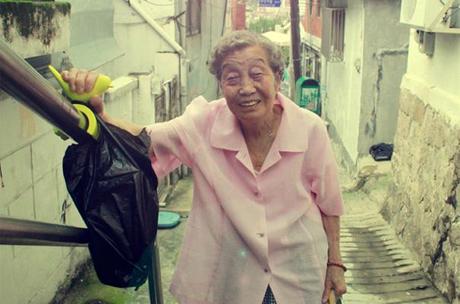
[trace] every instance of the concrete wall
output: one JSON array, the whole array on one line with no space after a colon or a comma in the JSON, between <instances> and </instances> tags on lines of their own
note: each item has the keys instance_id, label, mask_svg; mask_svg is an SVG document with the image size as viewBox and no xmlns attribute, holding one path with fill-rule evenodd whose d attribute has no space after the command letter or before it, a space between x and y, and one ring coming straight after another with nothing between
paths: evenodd
<instances>
[{"instance_id":1,"label":"concrete wall","mask_svg":"<svg viewBox=\"0 0 460 304\"><path fill-rule=\"evenodd\" d=\"M62 173L62 158L69 141L63 141L54 134L51 126L29 110L0 91L0 130L11 130L11 132L0 132L1 147L8 150L0 155L1 188L0 193L0 216L5 216L85 227L67 191ZM86 248L11 246L0 246L0 293L8 304L39 303L48 303L55 295L58 288L65 287L83 262L87 260L89 256ZM124 76L113 80L113 87L105 95L107 110L115 116L140 123L146 123L144 113L152 110L153 105L149 87L146 95L141 83L148 86L151 75L142 75L138 77ZM18 138L23 140L18 143ZM66 218L64 223L62 216Z\"/></svg>"},{"instance_id":2,"label":"concrete wall","mask_svg":"<svg viewBox=\"0 0 460 304\"><path fill-rule=\"evenodd\" d=\"M210 74L207 68L207 61L211 51L217 40L222 36L225 17L224 13L225 9L225 1L216 1L206 0L201 3L202 7L201 16L202 23L200 34L190 36L186 37L186 48L189 60L188 89L188 100L190 101L197 96L202 95L210 101L218 97L218 85L213 75Z\"/></svg>"},{"instance_id":3,"label":"concrete wall","mask_svg":"<svg viewBox=\"0 0 460 304\"><path fill-rule=\"evenodd\" d=\"M331 132L337 141L342 143L346 166L354 171L359 158L368 154L369 147L373 144L383 142L392 143L396 127L400 80L406 69L408 33L408 27L399 24L400 1L384 0L386 1L364 0L362 1L349 1L345 14L344 60L340 62L327 62L327 67L323 68L322 83L327 86L322 90L325 94L323 100L326 118L331 124Z\"/></svg>"},{"instance_id":4,"label":"concrete wall","mask_svg":"<svg viewBox=\"0 0 460 304\"><path fill-rule=\"evenodd\" d=\"M349 159L354 163L358 156L358 145L360 118L360 112L362 104L362 88L363 76L355 66L362 61L363 56L364 38L364 13L362 1L349 1L345 17L345 38L344 57L343 61L337 62L327 62L326 72L321 73L326 80L321 82L325 85L325 92L323 100L326 119L331 123L331 128L337 139L342 142Z\"/></svg>"},{"instance_id":5,"label":"concrete wall","mask_svg":"<svg viewBox=\"0 0 460 304\"><path fill-rule=\"evenodd\" d=\"M399 23L401 1L387 0L382 1L364 0L364 51L361 64L363 77L362 96L362 103L360 117L360 136L358 142L358 155L367 155L371 145L382 142L392 143L396 128L399 104L399 87L402 76L406 72L407 48L409 36L409 27Z\"/></svg>"},{"instance_id":6,"label":"concrete wall","mask_svg":"<svg viewBox=\"0 0 460 304\"><path fill-rule=\"evenodd\" d=\"M133 73L149 73L153 71L164 81L168 80L178 74L179 68L179 60L177 55L174 51L160 35L138 14L132 9L126 1L118 0L114 0L114 37L120 47L123 51L124 55L102 66L101 70L116 77ZM170 6L159 6L154 9L143 1L139 3L143 3L142 8L150 15L152 19L160 21L165 19L168 16L174 16L174 6L169 2ZM174 21L166 24L161 24L163 29L171 38L175 39L175 32Z\"/></svg>"},{"instance_id":7,"label":"concrete wall","mask_svg":"<svg viewBox=\"0 0 460 304\"><path fill-rule=\"evenodd\" d=\"M393 224L403 241L410 247L432 279L434 283L449 299L451 303L460 303L460 216L458 203L460 196L460 94L459 80L460 63L458 59L460 52L460 35L436 34L435 51L433 56L429 57L419 52L412 35L410 41L407 73L404 77L401 86L400 105L397 132L396 131L394 157L392 161L394 184L393 194L383 207L386 218Z\"/></svg>"},{"instance_id":8,"label":"concrete wall","mask_svg":"<svg viewBox=\"0 0 460 304\"><path fill-rule=\"evenodd\" d=\"M78 226L84 226L67 193L61 169L61 160L68 143L55 136L50 125L26 108L0 90L0 216L4 216L17 218ZM34 303L47 303L53 298L57 288L73 274L78 265L87 259L88 255L86 248L0 245L0 288L1 302L11 304ZM14 5L14 3L4 3L0 5L2 25L9 24L4 20L10 20L9 28L2 28L0 35L17 53L25 57L36 56L61 51L69 45L69 26L70 14L63 14L56 10L54 14L50 14L51 8L34 10L41 5L20 3L21 15L10 14L15 10L5 5ZM27 24L29 33L20 32L20 28Z\"/></svg>"},{"instance_id":9,"label":"concrete wall","mask_svg":"<svg viewBox=\"0 0 460 304\"><path fill-rule=\"evenodd\" d=\"M52 126L0 90L0 216L5 216L85 227L67 192L62 173L61 161L69 141L63 141L54 134ZM163 83L176 79L179 72L177 54L159 54L158 51L172 51L170 47L122 0L115 0L114 5L114 35L125 55L99 65L99 69L113 78L113 86L105 96L108 111L115 116L144 124L151 123L155 120L155 97L162 92ZM48 303L55 297L57 290L68 285L78 269L80 264L87 261L89 256L87 248L12 246L0 246L0 302L11 304L38 303ZM56 41L46 46L40 42L41 37L30 36L26 39L19 37L10 27L11 35L18 43L10 42L22 56L33 56L61 50L69 46L69 14L61 20L54 20L50 25L61 24L60 30L55 37ZM174 15L174 5L163 11L164 16ZM174 26L166 25L166 31L175 33ZM154 11L153 18L160 19L159 11ZM44 31L44 25L39 23L37 27ZM29 46L25 54L23 45ZM104 52L102 47L98 52Z\"/></svg>"}]
</instances>

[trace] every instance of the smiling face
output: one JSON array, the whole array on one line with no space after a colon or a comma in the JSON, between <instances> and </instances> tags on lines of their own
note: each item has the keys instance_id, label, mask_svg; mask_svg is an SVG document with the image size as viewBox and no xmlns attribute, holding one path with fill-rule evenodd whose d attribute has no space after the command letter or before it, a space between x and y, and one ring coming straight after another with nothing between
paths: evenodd
<instances>
[{"instance_id":1,"label":"smiling face","mask_svg":"<svg viewBox=\"0 0 460 304\"><path fill-rule=\"evenodd\" d=\"M270 66L265 50L259 46L250 46L233 52L226 56L222 63L222 71L220 81L220 85L229 108L239 121L243 123L261 120L271 116L273 109L273 104L280 85L280 80L279 76L275 75Z\"/></svg>"}]
</instances>

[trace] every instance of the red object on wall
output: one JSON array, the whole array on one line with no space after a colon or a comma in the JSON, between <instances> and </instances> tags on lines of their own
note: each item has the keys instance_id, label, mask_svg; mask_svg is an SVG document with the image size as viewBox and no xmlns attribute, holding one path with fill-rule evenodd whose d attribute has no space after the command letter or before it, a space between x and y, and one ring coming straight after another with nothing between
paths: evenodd
<instances>
[{"instance_id":1,"label":"red object on wall","mask_svg":"<svg viewBox=\"0 0 460 304\"><path fill-rule=\"evenodd\" d=\"M321 38L322 25L321 12L320 13L321 7L321 0L307 0L307 4L305 10L304 18L301 21L306 32L311 34L316 37Z\"/></svg>"},{"instance_id":2,"label":"red object on wall","mask_svg":"<svg viewBox=\"0 0 460 304\"><path fill-rule=\"evenodd\" d=\"M246 28L246 17L245 19L246 8L245 1L243 0L232 0L232 9L231 13L232 25L232 30L245 30Z\"/></svg>"}]
</instances>

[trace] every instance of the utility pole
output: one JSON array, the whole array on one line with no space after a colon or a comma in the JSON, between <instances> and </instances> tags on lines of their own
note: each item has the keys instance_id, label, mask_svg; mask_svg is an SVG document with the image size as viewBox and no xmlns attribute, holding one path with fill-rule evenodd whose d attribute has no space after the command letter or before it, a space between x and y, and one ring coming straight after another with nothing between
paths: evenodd
<instances>
[{"instance_id":1,"label":"utility pole","mask_svg":"<svg viewBox=\"0 0 460 304\"><path fill-rule=\"evenodd\" d=\"M291 30L291 42L292 56L292 60L294 75L294 86L296 81L300 78L301 74L300 63L300 44L299 21L299 9L298 0L290 0L290 8Z\"/></svg>"}]
</instances>

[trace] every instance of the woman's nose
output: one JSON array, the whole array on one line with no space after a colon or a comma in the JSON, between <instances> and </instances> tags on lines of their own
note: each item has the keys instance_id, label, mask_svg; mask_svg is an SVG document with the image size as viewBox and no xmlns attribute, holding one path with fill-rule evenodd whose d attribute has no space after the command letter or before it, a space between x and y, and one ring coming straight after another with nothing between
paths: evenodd
<instances>
[{"instance_id":1,"label":"woman's nose","mask_svg":"<svg viewBox=\"0 0 460 304\"><path fill-rule=\"evenodd\" d=\"M249 95L255 92L255 89L253 81L249 78L243 78L241 84L241 86L239 92L242 95Z\"/></svg>"}]
</instances>

